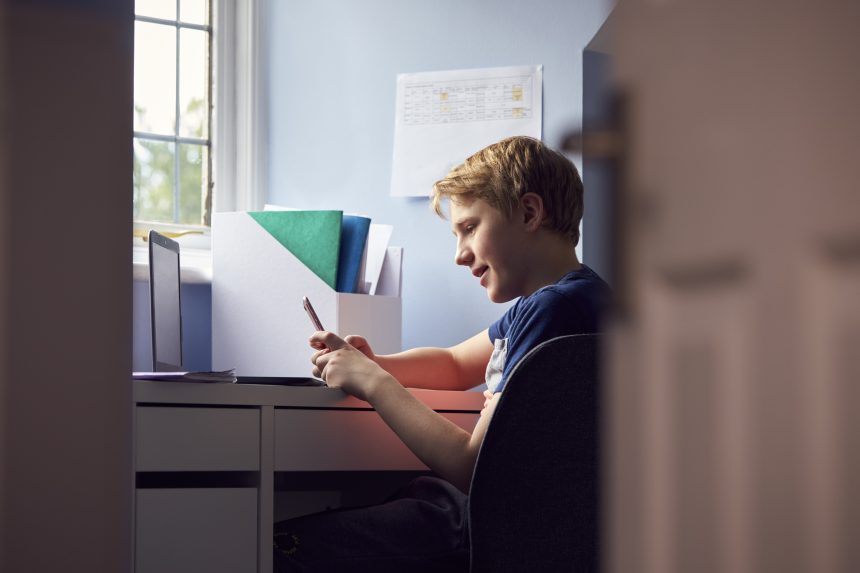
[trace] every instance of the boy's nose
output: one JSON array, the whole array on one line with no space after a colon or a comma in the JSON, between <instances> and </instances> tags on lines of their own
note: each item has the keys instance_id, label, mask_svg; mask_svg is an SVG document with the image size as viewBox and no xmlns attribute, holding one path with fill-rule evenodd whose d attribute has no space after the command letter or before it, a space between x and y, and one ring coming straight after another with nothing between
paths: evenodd
<instances>
[{"instance_id":1,"label":"boy's nose","mask_svg":"<svg viewBox=\"0 0 860 573\"><path fill-rule=\"evenodd\" d=\"M464 246L458 245L455 254L455 262L457 265L468 266L470 265L473 259L472 254L470 250Z\"/></svg>"}]
</instances>

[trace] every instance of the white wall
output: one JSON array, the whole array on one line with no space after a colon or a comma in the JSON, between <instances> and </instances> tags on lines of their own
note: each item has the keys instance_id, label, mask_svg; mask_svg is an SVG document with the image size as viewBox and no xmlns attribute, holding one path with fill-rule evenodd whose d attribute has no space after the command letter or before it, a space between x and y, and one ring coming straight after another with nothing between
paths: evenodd
<instances>
[{"instance_id":1,"label":"white wall","mask_svg":"<svg viewBox=\"0 0 860 573\"><path fill-rule=\"evenodd\" d=\"M268 194L270 202L304 208L335 208L370 215L375 221L395 224L392 243L404 246L403 347L453 344L483 329L500 316L506 307L492 304L467 269L453 265L455 242L448 223L430 212L427 199L391 198L388 193L392 160L396 73L542 63L544 67L544 140L555 147L566 130L580 127L582 111L582 49L602 24L612 5L608 0L411 0L323 1L269 0L268 101L270 110Z\"/></svg>"}]
</instances>

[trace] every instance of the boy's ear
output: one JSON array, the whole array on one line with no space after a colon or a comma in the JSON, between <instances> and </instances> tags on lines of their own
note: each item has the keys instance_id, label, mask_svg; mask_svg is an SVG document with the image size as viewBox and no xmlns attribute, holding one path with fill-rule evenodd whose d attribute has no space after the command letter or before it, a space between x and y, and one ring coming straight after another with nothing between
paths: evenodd
<instances>
[{"instance_id":1,"label":"boy's ear","mask_svg":"<svg viewBox=\"0 0 860 573\"><path fill-rule=\"evenodd\" d=\"M541 227L544 217L544 206L542 198L538 195L534 193L526 193L520 199L520 207L522 210L523 221L528 231L535 231Z\"/></svg>"}]
</instances>

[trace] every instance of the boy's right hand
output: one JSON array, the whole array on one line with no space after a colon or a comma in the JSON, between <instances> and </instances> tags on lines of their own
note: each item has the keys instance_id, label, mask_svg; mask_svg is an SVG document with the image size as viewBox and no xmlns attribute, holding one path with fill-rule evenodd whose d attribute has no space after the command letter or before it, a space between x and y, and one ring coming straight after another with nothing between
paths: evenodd
<instances>
[{"instance_id":1,"label":"boy's right hand","mask_svg":"<svg viewBox=\"0 0 860 573\"><path fill-rule=\"evenodd\" d=\"M344 338L345 342L361 352L370 359L375 361L375 355L368 341L364 337L357 335L349 335Z\"/></svg>"}]
</instances>

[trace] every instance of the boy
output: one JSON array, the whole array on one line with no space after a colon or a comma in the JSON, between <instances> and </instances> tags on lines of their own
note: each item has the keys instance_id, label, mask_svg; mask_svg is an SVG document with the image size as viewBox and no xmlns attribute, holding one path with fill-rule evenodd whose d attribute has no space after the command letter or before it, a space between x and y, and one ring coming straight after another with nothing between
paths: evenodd
<instances>
[{"instance_id":1,"label":"boy","mask_svg":"<svg viewBox=\"0 0 860 573\"><path fill-rule=\"evenodd\" d=\"M573 163L533 138L511 137L477 152L434 185L432 206L442 216L441 201L449 200L452 229L457 239L456 264L468 267L493 302L504 302L521 297L494 325L452 348L419 348L387 356L376 356L367 341L358 335L341 338L330 332L316 332L311 338L313 371L330 385L369 402L412 452L445 481L421 477L400 494L382 506L325 513L276 524L275 570L294 571L453 571L468 571L468 533L465 526L466 498L478 450L511 369L532 347L559 335L596 332L610 288L591 270L579 263L575 252L583 209L583 187ZM486 403L472 435L418 402L405 387L465 390L487 382Z\"/></svg>"}]
</instances>

